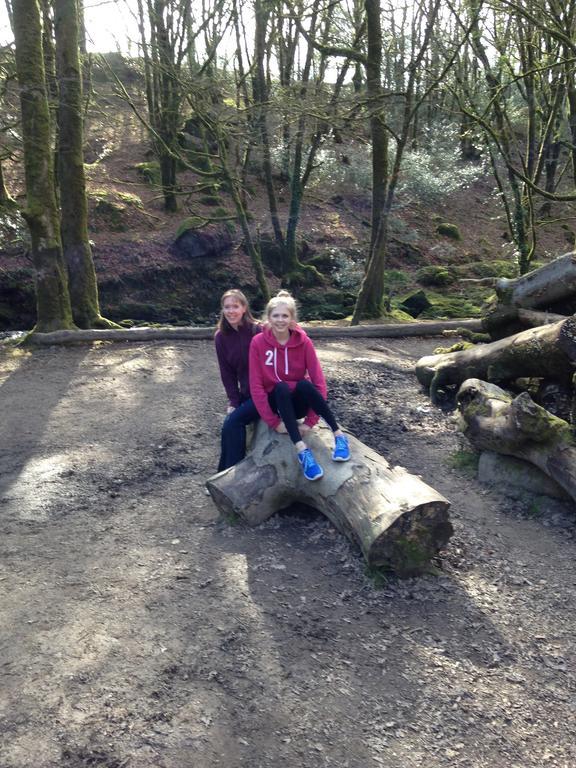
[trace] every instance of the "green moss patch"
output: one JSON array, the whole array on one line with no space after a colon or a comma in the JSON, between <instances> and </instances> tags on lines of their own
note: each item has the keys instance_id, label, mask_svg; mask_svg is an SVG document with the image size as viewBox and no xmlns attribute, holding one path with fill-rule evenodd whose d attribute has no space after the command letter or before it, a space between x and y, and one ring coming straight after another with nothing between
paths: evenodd
<instances>
[{"instance_id":1,"label":"green moss patch","mask_svg":"<svg viewBox=\"0 0 576 768\"><path fill-rule=\"evenodd\" d=\"M438 234L451 239L456 240L461 240L461 234L458 226L447 222L442 222L437 225L436 230Z\"/></svg>"},{"instance_id":2,"label":"green moss patch","mask_svg":"<svg viewBox=\"0 0 576 768\"><path fill-rule=\"evenodd\" d=\"M474 318L482 315L481 301L477 303L468 297L456 296L446 296L438 294L428 294L431 306L419 315L419 319L453 319L469 317Z\"/></svg>"},{"instance_id":3,"label":"green moss patch","mask_svg":"<svg viewBox=\"0 0 576 768\"><path fill-rule=\"evenodd\" d=\"M474 451L460 450L449 454L448 459L448 465L452 468L461 472L469 476L476 475L478 470L478 465L480 454Z\"/></svg>"},{"instance_id":4,"label":"green moss patch","mask_svg":"<svg viewBox=\"0 0 576 768\"><path fill-rule=\"evenodd\" d=\"M455 282L456 276L453 270L442 266L430 265L417 270L416 277L417 282L424 286L441 287L448 286Z\"/></svg>"},{"instance_id":5,"label":"green moss patch","mask_svg":"<svg viewBox=\"0 0 576 768\"><path fill-rule=\"evenodd\" d=\"M148 162L140 163L134 166L138 176L144 182L153 186L159 186L161 182L160 169L158 162Z\"/></svg>"}]
</instances>

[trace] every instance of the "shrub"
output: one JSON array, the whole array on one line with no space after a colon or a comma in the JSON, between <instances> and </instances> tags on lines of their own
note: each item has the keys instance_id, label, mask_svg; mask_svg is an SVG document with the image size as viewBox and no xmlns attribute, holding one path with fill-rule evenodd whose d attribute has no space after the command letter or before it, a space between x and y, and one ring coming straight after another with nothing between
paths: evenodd
<instances>
[{"instance_id":1,"label":"shrub","mask_svg":"<svg viewBox=\"0 0 576 768\"><path fill-rule=\"evenodd\" d=\"M204 195L199 198L199 202L206 206L219 206L221 202L220 198L216 195Z\"/></svg>"},{"instance_id":2,"label":"shrub","mask_svg":"<svg viewBox=\"0 0 576 768\"><path fill-rule=\"evenodd\" d=\"M427 137L425 147L406 153L402 163L399 193L411 196L423 202L437 202L456 191L467 187L483 174L482 164L473 164L462 162L459 151L458 130L456 125L438 125Z\"/></svg>"},{"instance_id":3,"label":"shrub","mask_svg":"<svg viewBox=\"0 0 576 768\"><path fill-rule=\"evenodd\" d=\"M358 251L333 248L328 251L331 255L334 267L334 281L337 286L343 290L353 292L357 292L364 275L365 256Z\"/></svg>"},{"instance_id":4,"label":"shrub","mask_svg":"<svg viewBox=\"0 0 576 768\"><path fill-rule=\"evenodd\" d=\"M161 181L160 174L160 168L158 162L153 161L149 162L138 163L135 167L137 174L145 183L155 186L159 186Z\"/></svg>"},{"instance_id":5,"label":"shrub","mask_svg":"<svg viewBox=\"0 0 576 768\"><path fill-rule=\"evenodd\" d=\"M442 222L437 225L436 229L437 233L446 237L456 240L461 240L461 235L458 226L447 222Z\"/></svg>"},{"instance_id":6,"label":"shrub","mask_svg":"<svg viewBox=\"0 0 576 768\"><path fill-rule=\"evenodd\" d=\"M456 279L454 272L446 267L430 265L419 269L416 275L417 282L425 286L443 287L454 283Z\"/></svg>"},{"instance_id":7,"label":"shrub","mask_svg":"<svg viewBox=\"0 0 576 768\"><path fill-rule=\"evenodd\" d=\"M324 194L335 194L341 192L343 188L364 192L372 188L372 174L370 149L367 145L357 144L348 147L345 156L340 149L324 147L317 153L316 167L309 183L310 188L321 188Z\"/></svg>"}]
</instances>

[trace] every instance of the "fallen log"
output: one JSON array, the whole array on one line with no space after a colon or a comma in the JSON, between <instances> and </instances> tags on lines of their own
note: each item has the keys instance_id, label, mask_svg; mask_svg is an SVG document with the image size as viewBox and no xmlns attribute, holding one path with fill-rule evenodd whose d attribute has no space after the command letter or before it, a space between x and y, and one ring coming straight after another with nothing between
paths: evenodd
<instances>
[{"instance_id":1,"label":"fallen log","mask_svg":"<svg viewBox=\"0 0 576 768\"><path fill-rule=\"evenodd\" d=\"M517 317L520 323L527 327L536 327L551 324L565 320L569 316L550 312L518 308L517 311Z\"/></svg>"},{"instance_id":2,"label":"fallen log","mask_svg":"<svg viewBox=\"0 0 576 768\"><path fill-rule=\"evenodd\" d=\"M545 265L522 276L514 279L499 278L495 284L495 290L500 302L504 304L520 307L531 308L548 307L559 301L576 295L576 253L570 252L559 257Z\"/></svg>"},{"instance_id":3,"label":"fallen log","mask_svg":"<svg viewBox=\"0 0 576 768\"><path fill-rule=\"evenodd\" d=\"M565 421L554 416L536 404L525 391L516 397L493 384L477 379L467 379L458 390L457 402L465 423L464 434L476 448L495 452L529 461L560 485L576 502L576 447L570 425Z\"/></svg>"},{"instance_id":4,"label":"fallen log","mask_svg":"<svg viewBox=\"0 0 576 768\"><path fill-rule=\"evenodd\" d=\"M546 311L529 309L503 304L499 304L487 313L483 319L483 327L493 340L498 340L515 334L527 328L556 323L566 319L572 315Z\"/></svg>"},{"instance_id":5,"label":"fallen log","mask_svg":"<svg viewBox=\"0 0 576 768\"><path fill-rule=\"evenodd\" d=\"M130 329L108 330L93 329L85 330L65 330L48 333L31 333L26 338L26 343L44 346L58 344L90 343L98 341L123 342L190 340L214 339L215 327L139 327ZM303 326L310 337L315 339L328 338L378 338L440 335L443 330L463 327L475 331L480 331L482 327L481 320L432 321L397 324L387 324L348 326Z\"/></svg>"},{"instance_id":6,"label":"fallen log","mask_svg":"<svg viewBox=\"0 0 576 768\"><path fill-rule=\"evenodd\" d=\"M465 350L423 357L417 362L415 370L418 380L429 389L432 402L438 402L440 390L447 386L458 386L469 378L477 378L492 382L503 382L522 377L548 378L570 385L576 359L576 317L571 317L559 322L526 330L514 335L488 344L478 345Z\"/></svg>"},{"instance_id":7,"label":"fallen log","mask_svg":"<svg viewBox=\"0 0 576 768\"><path fill-rule=\"evenodd\" d=\"M304 503L320 511L330 519L338 530L359 546L368 564L372 566L383 566L400 575L418 574L429 568L430 559L446 544L453 532L448 514L449 502L419 478L400 467L392 467L384 458L349 434L352 458L348 463L331 462L332 434L328 428L316 428L307 435L307 440L324 470L324 478L312 483L303 477L293 446L287 435L279 435L261 421L257 426L249 454L241 463L210 478L205 485L220 512L239 515L248 525L257 525L295 502Z\"/></svg>"}]
</instances>

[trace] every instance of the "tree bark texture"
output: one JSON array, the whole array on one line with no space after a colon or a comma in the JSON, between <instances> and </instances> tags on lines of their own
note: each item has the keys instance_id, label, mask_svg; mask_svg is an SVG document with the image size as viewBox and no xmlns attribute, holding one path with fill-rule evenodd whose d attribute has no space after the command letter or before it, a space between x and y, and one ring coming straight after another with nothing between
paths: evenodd
<instances>
[{"instance_id":1,"label":"tree bark texture","mask_svg":"<svg viewBox=\"0 0 576 768\"><path fill-rule=\"evenodd\" d=\"M452 385L459 385L469 378L479 378L493 382L501 382L523 377L540 377L568 383L571 379L576 358L576 316L559 322L526 330L507 338L461 351L423 357L417 362L415 371L420 383L429 388L432 400L437 402L439 389Z\"/></svg>"},{"instance_id":2,"label":"tree bark texture","mask_svg":"<svg viewBox=\"0 0 576 768\"><path fill-rule=\"evenodd\" d=\"M61 245L59 218L55 195L50 120L43 59L40 12L37 0L14 0L13 8L17 74L20 90L27 202L27 207L23 214L30 229L35 277L37 308L37 331L48 332L73 326L66 271Z\"/></svg>"},{"instance_id":3,"label":"tree bark texture","mask_svg":"<svg viewBox=\"0 0 576 768\"><path fill-rule=\"evenodd\" d=\"M4 177L3 166L3 162L0 158L0 206L14 203L14 201L10 195L7 188Z\"/></svg>"},{"instance_id":4,"label":"tree bark texture","mask_svg":"<svg viewBox=\"0 0 576 768\"><path fill-rule=\"evenodd\" d=\"M304 478L293 445L287 435L280 435L259 421L249 454L241 463L210 478L206 484L214 502L221 512L238 514L249 525L256 525L295 502L305 503L326 515L338 529L360 548L369 565L383 566L401 575L415 574L428 569L430 561L447 542L452 534L452 528L448 515L449 502L420 479L400 467L393 467L382 457L349 434L352 458L348 463L332 463L330 456L333 440L331 431L327 428L314 429L305 438L324 470L324 477L313 483Z\"/></svg>"},{"instance_id":5,"label":"tree bark texture","mask_svg":"<svg viewBox=\"0 0 576 768\"><path fill-rule=\"evenodd\" d=\"M460 411L465 422L464 433L475 447L523 459L532 463L554 480L576 501L576 448L569 423L552 415L534 402L526 392L514 397L495 385L476 379L468 379L461 385L457 397Z\"/></svg>"},{"instance_id":6,"label":"tree bark texture","mask_svg":"<svg viewBox=\"0 0 576 768\"><path fill-rule=\"evenodd\" d=\"M68 271L69 290L74 320L79 328L89 328L104 322L100 315L96 275L88 235L86 188L84 168L83 141L82 73L78 51L78 24L76 0L54 0L57 68L59 91L58 118L58 153L59 169L58 173L61 213L61 229L63 252Z\"/></svg>"},{"instance_id":7,"label":"tree bark texture","mask_svg":"<svg viewBox=\"0 0 576 768\"><path fill-rule=\"evenodd\" d=\"M537 308L548 307L553 304L576 294L576 254L572 251L557 258L547 264L516 279L500 279L496 282L495 289L500 302L507 305L526 308Z\"/></svg>"},{"instance_id":8,"label":"tree bark texture","mask_svg":"<svg viewBox=\"0 0 576 768\"><path fill-rule=\"evenodd\" d=\"M384 288L384 258L387 242L387 217L383 215L387 195L389 179L388 152L388 134L385 117L384 95L381 83L382 59L382 46L381 9L379 0L365 0L367 33L366 83L372 150L372 199L370 252L354 310L352 324L357 325L363 317L379 317L382 313L382 304Z\"/></svg>"}]
</instances>

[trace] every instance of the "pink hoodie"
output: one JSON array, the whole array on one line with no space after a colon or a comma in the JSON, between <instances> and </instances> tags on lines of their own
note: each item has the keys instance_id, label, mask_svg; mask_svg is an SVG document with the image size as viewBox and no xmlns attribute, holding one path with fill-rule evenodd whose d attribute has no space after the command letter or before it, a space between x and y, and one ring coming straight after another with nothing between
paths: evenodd
<instances>
[{"instance_id":1,"label":"pink hoodie","mask_svg":"<svg viewBox=\"0 0 576 768\"><path fill-rule=\"evenodd\" d=\"M277 341L270 328L265 326L262 333L254 336L250 346L249 357L249 376L251 397L261 417L274 430L281 421L280 417L269 407L268 396L278 382L285 381L293 391L299 381L309 379L326 400L327 394L326 382L312 342L303 329L297 325L291 329L290 337L285 345ZM320 417L310 409L304 421L310 428L317 423Z\"/></svg>"}]
</instances>

